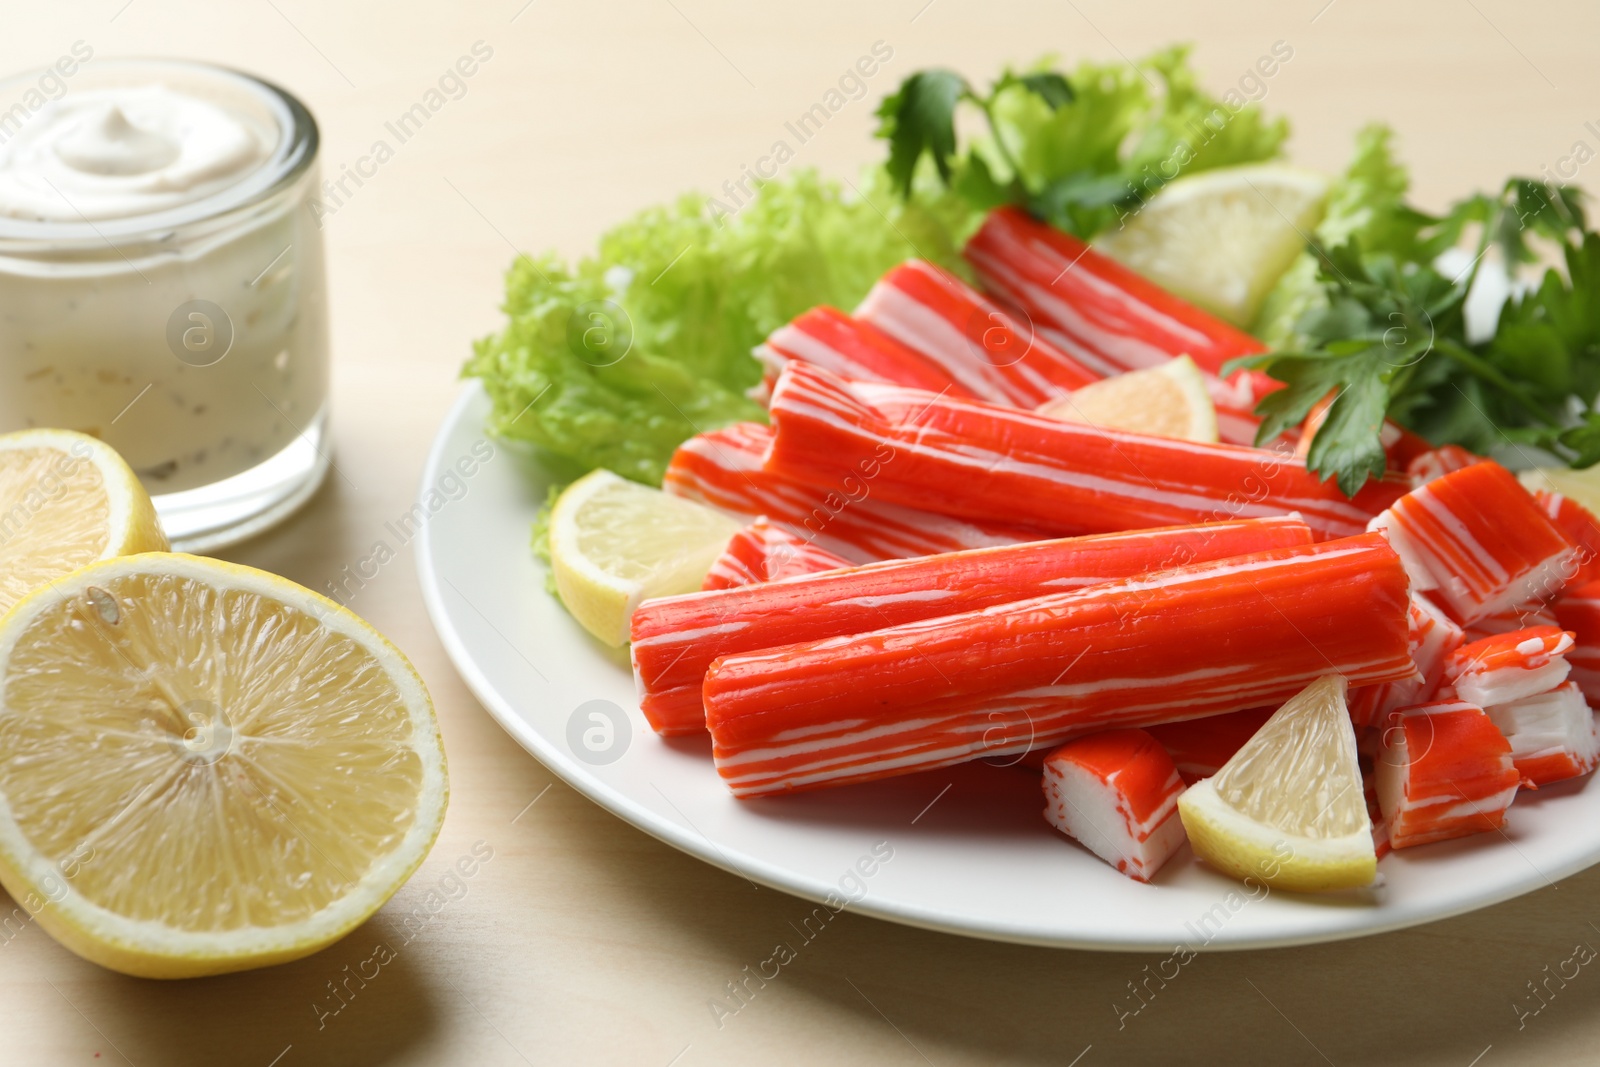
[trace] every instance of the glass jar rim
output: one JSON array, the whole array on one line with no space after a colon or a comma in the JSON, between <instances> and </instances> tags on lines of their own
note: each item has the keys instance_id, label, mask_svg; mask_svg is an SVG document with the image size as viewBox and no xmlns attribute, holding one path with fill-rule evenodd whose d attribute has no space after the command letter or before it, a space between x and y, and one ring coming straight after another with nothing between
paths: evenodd
<instances>
[{"instance_id":1,"label":"glass jar rim","mask_svg":"<svg viewBox=\"0 0 1600 1067\"><path fill-rule=\"evenodd\" d=\"M192 224L210 222L267 200L299 179L315 162L320 142L319 128L309 109L294 94L267 79L238 69L197 60L156 57L118 57L91 61L96 79L123 73L176 71L233 84L257 96L277 121L279 138L271 154L239 180L198 200L159 211L104 220L30 220L0 216L0 243L9 240L58 242L64 246L145 241ZM42 67L0 79L0 99L20 85L32 83L55 68ZM136 86L142 83L130 79L128 84Z\"/></svg>"}]
</instances>

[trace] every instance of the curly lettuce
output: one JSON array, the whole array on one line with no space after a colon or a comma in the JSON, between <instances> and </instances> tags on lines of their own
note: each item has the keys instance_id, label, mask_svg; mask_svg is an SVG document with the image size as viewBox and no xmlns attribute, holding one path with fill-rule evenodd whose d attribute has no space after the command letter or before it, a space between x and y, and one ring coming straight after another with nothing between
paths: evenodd
<instances>
[{"instance_id":1,"label":"curly lettuce","mask_svg":"<svg viewBox=\"0 0 1600 1067\"><path fill-rule=\"evenodd\" d=\"M909 257L921 256L959 270L959 240L975 223L960 205L931 196L909 204L889 195L878 174L865 175L859 184L837 183L802 170L784 180L763 184L741 210L692 194L643 211L602 235L596 253L570 265L553 255L517 258L506 277L505 327L477 342L463 374L480 379L493 403L490 430L501 437L530 442L573 474L600 466L642 483L659 484L676 445L694 434L744 420L764 420L764 410L746 395L763 375L750 351L778 326L818 303L852 308L883 272Z\"/></svg>"}]
</instances>

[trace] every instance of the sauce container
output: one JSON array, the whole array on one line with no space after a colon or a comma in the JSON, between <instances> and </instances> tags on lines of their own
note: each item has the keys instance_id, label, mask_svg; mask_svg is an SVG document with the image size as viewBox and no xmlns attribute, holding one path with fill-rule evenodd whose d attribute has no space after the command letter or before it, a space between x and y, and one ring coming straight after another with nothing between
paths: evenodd
<instances>
[{"instance_id":1,"label":"sauce container","mask_svg":"<svg viewBox=\"0 0 1600 1067\"><path fill-rule=\"evenodd\" d=\"M0 82L0 432L39 426L70 428L98 436L120 451L147 486L174 547L205 551L249 537L287 516L313 493L329 467L327 426L328 336L323 242L308 202L317 184L318 129L308 109L289 93L257 77L187 60L89 60L67 74L60 66Z\"/></svg>"}]
</instances>

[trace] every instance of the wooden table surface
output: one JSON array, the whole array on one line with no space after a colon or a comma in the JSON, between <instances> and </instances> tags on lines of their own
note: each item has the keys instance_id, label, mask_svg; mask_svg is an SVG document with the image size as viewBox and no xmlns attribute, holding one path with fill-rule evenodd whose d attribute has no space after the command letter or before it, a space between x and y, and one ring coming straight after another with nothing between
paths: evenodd
<instances>
[{"instance_id":1,"label":"wooden table surface","mask_svg":"<svg viewBox=\"0 0 1600 1067\"><path fill-rule=\"evenodd\" d=\"M99 55L178 54L247 67L285 85L309 102L322 124L324 173L352 164L476 42L493 55L452 99L327 220L335 355L333 421L340 470L302 515L227 556L322 589L410 505L428 443L453 396L469 340L497 327L501 273L515 249L583 252L613 220L685 188L717 188L760 154L878 40L894 57L794 161L845 174L881 151L869 138L875 99L911 70L937 62L980 76L1046 51L1109 59L1188 39L1212 88L1234 85L1278 40L1294 53L1267 85L1266 106L1292 118L1297 160L1337 168L1360 124L1382 117L1395 126L1425 207L1517 172L1573 174L1577 142L1600 148L1600 70L1593 58L1600 8L1585 2L1299 0L1020 3L941 0L778 5L701 0L394 2L68 0L7 6L0 32L0 72L46 65L81 39ZM1316 947L1202 956L1120 1026L1116 1007L1153 957L1022 948L924 932L846 913L747 1008L719 1024L708 1006L743 969L764 959L805 905L689 858L631 828L563 785L497 727L462 685L427 621L409 547L362 592L356 605L419 664L439 706L453 779L450 816L429 860L382 914L408 914L459 857L486 846L494 856L440 912L334 1015L331 993L394 927L381 918L315 958L256 973L169 985L126 978L77 960L30 923L0 933L0 1064L277 1064L710 1064L1275 1063L1555 1064L1600 1062L1600 977L1586 972L1545 994L1548 1006L1520 1021L1515 1007L1582 943L1600 943L1600 869L1479 913L1396 934Z\"/></svg>"}]
</instances>

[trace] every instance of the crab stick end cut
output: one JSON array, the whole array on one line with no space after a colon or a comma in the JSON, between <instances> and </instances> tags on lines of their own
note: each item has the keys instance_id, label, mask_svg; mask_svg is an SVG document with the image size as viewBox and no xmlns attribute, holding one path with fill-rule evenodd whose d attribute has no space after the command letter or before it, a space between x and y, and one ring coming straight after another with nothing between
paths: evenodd
<instances>
[{"instance_id":1,"label":"crab stick end cut","mask_svg":"<svg viewBox=\"0 0 1600 1067\"><path fill-rule=\"evenodd\" d=\"M1508 703L1549 691L1563 683L1571 669L1565 655L1574 645L1573 633L1551 626L1540 626L1492 636L1461 645L1446 658L1442 679L1449 691L1441 690L1441 695L1465 700L1484 708Z\"/></svg>"},{"instance_id":2,"label":"crab stick end cut","mask_svg":"<svg viewBox=\"0 0 1600 1067\"><path fill-rule=\"evenodd\" d=\"M1502 825L1506 811L1516 796L1522 776L1513 763L1512 748L1485 710L1464 701L1443 701L1412 707L1393 713L1383 733L1375 770L1378 798L1391 848L1400 849L1497 829Z\"/></svg>"},{"instance_id":3,"label":"crab stick end cut","mask_svg":"<svg viewBox=\"0 0 1600 1067\"><path fill-rule=\"evenodd\" d=\"M1045 757L1042 782L1046 805L1043 813L1050 824L1129 877L1146 883L1186 840L1181 820L1177 816L1177 798L1185 788L1171 757L1149 732L1139 729L1117 729L1066 742Z\"/></svg>"},{"instance_id":4,"label":"crab stick end cut","mask_svg":"<svg viewBox=\"0 0 1600 1067\"><path fill-rule=\"evenodd\" d=\"M1510 472L1490 460L1455 470L1411 490L1370 521L1368 529L1382 533L1404 560L1414 591L1434 591L1442 607L1458 622L1466 624L1524 603L1556 596L1573 577L1580 548L1558 528Z\"/></svg>"},{"instance_id":5,"label":"crab stick end cut","mask_svg":"<svg viewBox=\"0 0 1600 1067\"><path fill-rule=\"evenodd\" d=\"M1595 716L1576 683L1568 682L1551 690L1487 708L1487 714L1508 741L1512 760L1525 785L1536 788L1583 775L1593 771L1600 754L1600 740L1597 736Z\"/></svg>"}]
</instances>

